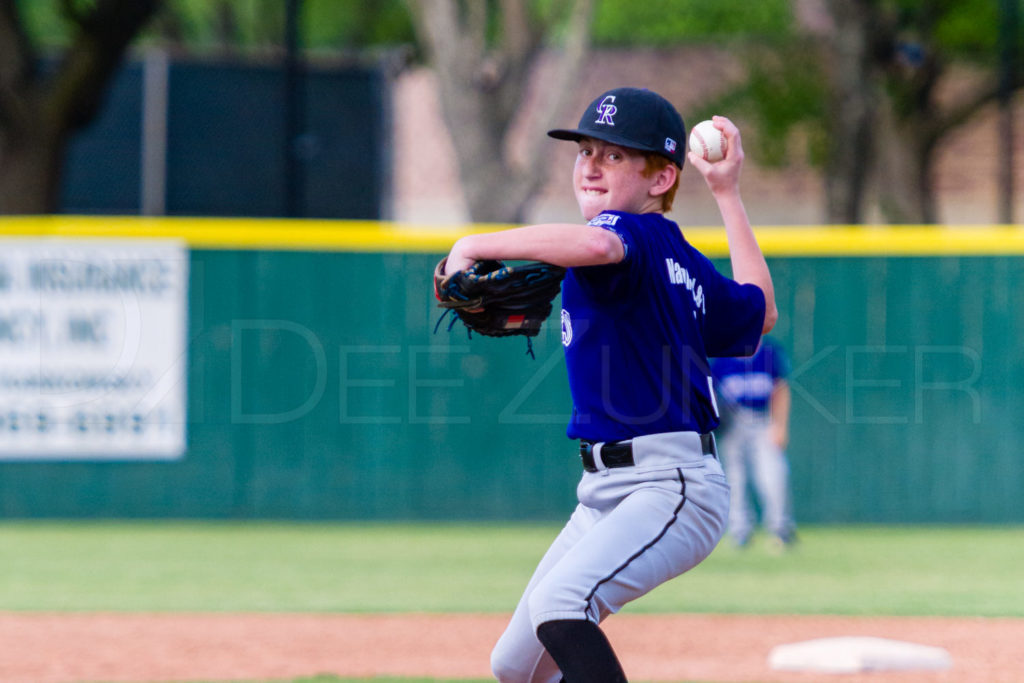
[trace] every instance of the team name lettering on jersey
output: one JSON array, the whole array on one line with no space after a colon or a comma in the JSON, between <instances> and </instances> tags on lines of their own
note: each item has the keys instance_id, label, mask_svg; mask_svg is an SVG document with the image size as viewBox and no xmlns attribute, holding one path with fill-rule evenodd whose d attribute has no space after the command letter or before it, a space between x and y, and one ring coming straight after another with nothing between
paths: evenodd
<instances>
[{"instance_id":1,"label":"team name lettering on jersey","mask_svg":"<svg viewBox=\"0 0 1024 683\"><path fill-rule=\"evenodd\" d=\"M732 400L738 402L742 399L753 400L768 400L774 388L774 380L770 374L762 372L758 372L747 375L739 374L726 376L718 382L723 394Z\"/></svg>"},{"instance_id":2,"label":"team name lettering on jersey","mask_svg":"<svg viewBox=\"0 0 1024 683\"><path fill-rule=\"evenodd\" d=\"M621 216L613 214L600 214L589 221L588 225L597 227L606 226L614 226L620 220Z\"/></svg>"},{"instance_id":3,"label":"team name lettering on jersey","mask_svg":"<svg viewBox=\"0 0 1024 683\"><path fill-rule=\"evenodd\" d=\"M706 314L705 303L705 299L702 285L698 284L695 277L690 276L687 270L679 265L673 258L665 258L670 284L685 286L688 291L692 294L696 309Z\"/></svg>"}]
</instances>

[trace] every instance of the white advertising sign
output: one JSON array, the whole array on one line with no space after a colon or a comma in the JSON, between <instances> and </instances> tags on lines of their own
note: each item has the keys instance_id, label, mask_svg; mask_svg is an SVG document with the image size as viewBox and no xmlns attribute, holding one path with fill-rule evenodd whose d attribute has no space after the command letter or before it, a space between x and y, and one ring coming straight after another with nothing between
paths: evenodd
<instances>
[{"instance_id":1,"label":"white advertising sign","mask_svg":"<svg viewBox=\"0 0 1024 683\"><path fill-rule=\"evenodd\" d=\"M186 365L188 250L178 242L143 240L138 241L0 239L0 460L82 460L173 459L184 455L186 427Z\"/></svg>"}]
</instances>

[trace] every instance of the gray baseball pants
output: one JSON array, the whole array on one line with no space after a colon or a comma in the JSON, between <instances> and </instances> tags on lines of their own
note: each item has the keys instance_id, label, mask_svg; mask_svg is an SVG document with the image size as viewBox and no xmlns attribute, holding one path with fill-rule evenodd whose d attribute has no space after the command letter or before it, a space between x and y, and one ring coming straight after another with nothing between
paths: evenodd
<instances>
[{"instance_id":1,"label":"gray baseball pants","mask_svg":"<svg viewBox=\"0 0 1024 683\"><path fill-rule=\"evenodd\" d=\"M699 436L689 431L638 437L632 441L636 466L585 472L577 488L579 504L538 565L506 629L493 650L491 662L495 677L503 683L556 683L561 677L556 665L536 637L536 627L547 621L565 619L589 619L596 623L670 579L696 566L712 552L724 533L729 503L729 488L717 457L701 453Z\"/></svg>"}]
</instances>

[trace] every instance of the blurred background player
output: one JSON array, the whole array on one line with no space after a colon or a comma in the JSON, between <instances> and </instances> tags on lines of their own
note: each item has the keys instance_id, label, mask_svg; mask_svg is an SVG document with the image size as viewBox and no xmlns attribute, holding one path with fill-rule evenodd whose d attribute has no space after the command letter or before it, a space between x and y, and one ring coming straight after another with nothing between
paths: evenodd
<instances>
[{"instance_id":1,"label":"blurred background player","mask_svg":"<svg viewBox=\"0 0 1024 683\"><path fill-rule=\"evenodd\" d=\"M712 358L712 368L721 402L722 423L717 432L720 453L731 490L729 521L729 534L740 548L749 543L755 524L755 512L747 485L751 477L764 528L776 548L785 548L795 541L795 525L791 509L788 460L786 453L789 438L790 390L786 378L789 372L789 361L781 345L771 337L765 336L751 357Z\"/></svg>"}]
</instances>

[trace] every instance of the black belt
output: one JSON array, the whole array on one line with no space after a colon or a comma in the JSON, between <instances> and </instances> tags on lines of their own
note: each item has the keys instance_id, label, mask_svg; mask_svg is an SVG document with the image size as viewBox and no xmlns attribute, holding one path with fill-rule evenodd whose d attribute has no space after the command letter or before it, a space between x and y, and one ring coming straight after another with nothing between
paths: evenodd
<instances>
[{"instance_id":1,"label":"black belt","mask_svg":"<svg viewBox=\"0 0 1024 683\"><path fill-rule=\"evenodd\" d=\"M606 468L618 468L634 466L633 448L631 439L622 441L605 442L600 450L600 458ZM580 440L580 457L582 461L584 470L588 472L599 472L594 460L593 447L598 442L586 440ZM717 451L713 433L700 434L701 448L703 454L717 457Z\"/></svg>"}]
</instances>

